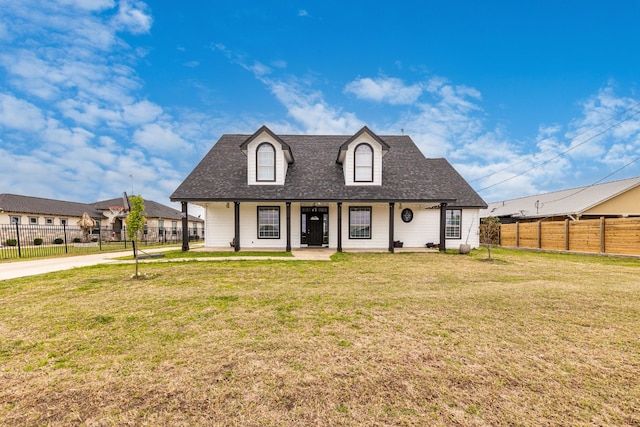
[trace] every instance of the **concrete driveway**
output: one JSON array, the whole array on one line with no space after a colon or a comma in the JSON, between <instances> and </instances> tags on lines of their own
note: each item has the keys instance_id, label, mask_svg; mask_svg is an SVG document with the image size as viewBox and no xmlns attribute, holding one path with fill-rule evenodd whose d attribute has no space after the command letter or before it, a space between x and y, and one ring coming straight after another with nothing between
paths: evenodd
<instances>
[{"instance_id":1,"label":"concrete driveway","mask_svg":"<svg viewBox=\"0 0 640 427\"><path fill-rule=\"evenodd\" d=\"M50 258L0 263L0 280L7 280L88 266L110 263L126 263L134 261L122 261L114 258L133 255L130 249L129 251L104 253L56 258ZM280 260L330 261L330 257L336 250L324 249L305 249L292 251L294 257L276 257ZM262 257L244 257L240 251L237 256L229 257L205 258L190 258L189 260L194 261L255 260L263 260L268 258ZM180 249L180 247L161 247L163 248L145 249L144 252L151 253ZM155 260L148 259L140 262L168 262L161 259ZM171 262L180 262L178 258Z\"/></svg>"},{"instance_id":2,"label":"concrete driveway","mask_svg":"<svg viewBox=\"0 0 640 427\"><path fill-rule=\"evenodd\" d=\"M132 255L132 250L124 252L113 252L85 255L70 256L66 257L29 260L0 263L0 280L8 280L23 277L77 268L118 261L113 259L122 256Z\"/></svg>"}]
</instances>

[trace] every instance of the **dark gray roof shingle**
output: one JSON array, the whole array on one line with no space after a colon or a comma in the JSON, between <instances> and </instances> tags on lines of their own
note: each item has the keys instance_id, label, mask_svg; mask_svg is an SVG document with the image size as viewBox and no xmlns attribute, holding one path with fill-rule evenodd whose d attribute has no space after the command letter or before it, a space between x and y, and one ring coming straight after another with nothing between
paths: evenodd
<instances>
[{"instance_id":1,"label":"dark gray roof shingle","mask_svg":"<svg viewBox=\"0 0 640 427\"><path fill-rule=\"evenodd\" d=\"M482 208L487 206L480 197L445 159L427 159L408 136L378 136L390 148L383 159L383 177L381 186L345 186L341 164L336 163L337 155L342 145L352 137L343 135L278 135L290 147L295 159L294 163L289 165L284 185L247 185L247 157L239 148L252 135L224 134L171 196L171 201L250 201L282 200L297 201L446 202L453 206Z\"/></svg>"},{"instance_id":2,"label":"dark gray roof shingle","mask_svg":"<svg viewBox=\"0 0 640 427\"><path fill-rule=\"evenodd\" d=\"M53 215L62 216L81 217L85 211L94 219L105 218L105 216L91 204L80 203L35 197L12 194L0 194L0 209L9 212L15 212L38 215Z\"/></svg>"},{"instance_id":3,"label":"dark gray roof shingle","mask_svg":"<svg viewBox=\"0 0 640 427\"><path fill-rule=\"evenodd\" d=\"M6 212L12 212L37 215L50 215L76 217L81 217L85 211L93 218L98 219L106 218L102 211L108 210L110 206L121 206L123 202L123 198L112 199L88 204L36 197L11 194L0 194L0 208ZM145 210L149 218L181 219L181 212L172 208L150 200L145 200ZM202 219L189 215L189 221L205 222Z\"/></svg>"},{"instance_id":4,"label":"dark gray roof shingle","mask_svg":"<svg viewBox=\"0 0 640 427\"><path fill-rule=\"evenodd\" d=\"M145 211L147 218L157 218L181 220L181 213L180 211L151 200L144 200ZM100 210L105 210L109 209L109 206L122 206L123 202L123 198L117 198L96 202L95 207ZM188 218L189 221L204 222L202 219L189 215Z\"/></svg>"}]
</instances>

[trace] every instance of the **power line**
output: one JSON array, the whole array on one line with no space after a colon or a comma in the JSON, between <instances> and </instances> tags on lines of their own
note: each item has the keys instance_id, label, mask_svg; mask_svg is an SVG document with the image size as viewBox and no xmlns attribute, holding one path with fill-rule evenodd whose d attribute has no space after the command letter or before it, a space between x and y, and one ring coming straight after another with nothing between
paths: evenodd
<instances>
[{"instance_id":1,"label":"power line","mask_svg":"<svg viewBox=\"0 0 640 427\"><path fill-rule=\"evenodd\" d=\"M582 142L562 152L551 158L537 164L532 167L510 177L476 191L480 192L496 186L502 184L533 170L552 161L577 148L581 146L626 121L639 114L640 114L640 110L639 110L605 129Z\"/></svg>"},{"instance_id":2,"label":"power line","mask_svg":"<svg viewBox=\"0 0 640 427\"><path fill-rule=\"evenodd\" d=\"M631 161L597 181L587 186L583 187L572 193L560 198L554 200L543 202L546 204L557 202L569 198L598 184L634 163L640 160L640 156L637 156Z\"/></svg>"},{"instance_id":3,"label":"power line","mask_svg":"<svg viewBox=\"0 0 640 427\"><path fill-rule=\"evenodd\" d=\"M484 176L468 181L470 183L485 179L495 174L512 168L527 161L532 157L538 156L550 151L557 147L558 143L553 147L551 147L538 153L516 162L496 171L494 171ZM613 116L603 122L591 127L583 132L576 135L568 141L573 141L597 128L602 126L618 117L623 115L639 106L640 106L640 101L620 113ZM631 116L619 122L618 124L626 120L633 116ZM611 128L605 129L607 130Z\"/></svg>"}]
</instances>

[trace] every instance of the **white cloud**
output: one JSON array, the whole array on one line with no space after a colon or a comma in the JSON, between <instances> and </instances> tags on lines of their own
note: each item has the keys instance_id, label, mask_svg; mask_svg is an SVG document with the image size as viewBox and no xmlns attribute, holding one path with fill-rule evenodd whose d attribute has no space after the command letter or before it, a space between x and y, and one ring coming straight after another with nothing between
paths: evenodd
<instances>
[{"instance_id":1,"label":"white cloud","mask_svg":"<svg viewBox=\"0 0 640 427\"><path fill-rule=\"evenodd\" d=\"M11 39L11 36L7 26L6 23L2 22L0 22L0 41L7 40L7 41Z\"/></svg>"},{"instance_id":2,"label":"white cloud","mask_svg":"<svg viewBox=\"0 0 640 427\"><path fill-rule=\"evenodd\" d=\"M134 0L120 0L118 12L113 21L116 27L116 28L128 31L134 34L146 33L150 30L152 23L152 17L146 13L147 6L143 2Z\"/></svg>"},{"instance_id":3,"label":"white cloud","mask_svg":"<svg viewBox=\"0 0 640 427\"><path fill-rule=\"evenodd\" d=\"M162 153L180 153L184 154L185 151L189 151L193 148L167 124L162 124L155 123L151 124L146 124L134 132L133 138L133 142L144 148L151 153L159 152Z\"/></svg>"},{"instance_id":4,"label":"white cloud","mask_svg":"<svg viewBox=\"0 0 640 427\"><path fill-rule=\"evenodd\" d=\"M367 77L357 79L347 84L344 89L345 93L349 93L354 95L358 98L378 102L385 102L394 105L405 105L414 103L422 94L423 90L421 84L405 85L403 81L397 78L384 77L372 78Z\"/></svg>"},{"instance_id":5,"label":"white cloud","mask_svg":"<svg viewBox=\"0 0 640 427\"><path fill-rule=\"evenodd\" d=\"M44 127L45 121L41 110L34 105L26 101L13 97L15 96L0 93L0 125L10 129L15 129L30 132L36 132Z\"/></svg>"},{"instance_id":6,"label":"white cloud","mask_svg":"<svg viewBox=\"0 0 640 427\"><path fill-rule=\"evenodd\" d=\"M263 79L271 91L287 110L289 116L302 125L304 133L315 134L346 134L357 131L364 124L353 113L343 112L339 109L329 106L323 98L319 91L314 91L295 81L288 82Z\"/></svg>"},{"instance_id":7,"label":"white cloud","mask_svg":"<svg viewBox=\"0 0 640 427\"><path fill-rule=\"evenodd\" d=\"M116 5L113 0L60 0L60 4L72 6L89 11L99 11L112 8Z\"/></svg>"},{"instance_id":8,"label":"white cloud","mask_svg":"<svg viewBox=\"0 0 640 427\"><path fill-rule=\"evenodd\" d=\"M145 123L153 122L157 117L161 115L163 111L160 106L147 100L143 100L136 103L123 106L123 118L126 123L130 125L139 125Z\"/></svg>"},{"instance_id":9,"label":"white cloud","mask_svg":"<svg viewBox=\"0 0 640 427\"><path fill-rule=\"evenodd\" d=\"M13 37L8 45L0 34L0 66L5 76L4 83L12 89L0 93L0 129L4 130L0 152L0 181L9 188L19 189L20 194L83 201L111 198L130 187L130 174L134 174L137 188L145 197L168 204L168 196L178 185L182 172L175 166L186 161L193 167L192 147L179 132L186 132L186 124L164 112L162 107L138 95L141 83L134 70L140 53L119 38L117 31L147 32L152 21L143 2L123 1L116 12L116 2L108 0L25 0L17 2L3 2L3 15L8 17L6 29ZM213 131L204 127L205 137L194 128L189 130L193 139L209 140ZM136 139L140 148L129 149L130 139ZM213 122L200 117L205 123Z\"/></svg>"},{"instance_id":10,"label":"white cloud","mask_svg":"<svg viewBox=\"0 0 640 427\"><path fill-rule=\"evenodd\" d=\"M63 116L73 119L78 124L89 126L96 126L105 122L114 126L119 126L122 120L120 113L108 108L103 108L94 102L87 102L71 99L67 99L59 103L60 110Z\"/></svg>"}]
</instances>

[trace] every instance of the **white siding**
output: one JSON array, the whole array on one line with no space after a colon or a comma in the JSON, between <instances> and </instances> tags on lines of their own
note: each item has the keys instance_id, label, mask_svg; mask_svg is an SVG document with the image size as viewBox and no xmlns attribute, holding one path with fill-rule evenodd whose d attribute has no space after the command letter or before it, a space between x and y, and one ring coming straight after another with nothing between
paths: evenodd
<instances>
[{"instance_id":1,"label":"white siding","mask_svg":"<svg viewBox=\"0 0 640 427\"><path fill-rule=\"evenodd\" d=\"M369 186L374 185L382 185L382 146L373 138L369 134L365 132L349 145L343 163L343 170L345 182L345 185ZM354 156L355 148L362 143L368 143L373 149L373 182L354 182Z\"/></svg>"},{"instance_id":2,"label":"white siding","mask_svg":"<svg viewBox=\"0 0 640 427\"><path fill-rule=\"evenodd\" d=\"M389 243L389 203L342 203L342 246L345 251L359 249L368 249L387 250ZM278 203L254 203L242 202L240 209L240 245L243 250L255 249L277 248L282 250L286 249L286 204L282 202ZM425 205L396 203L394 211L394 240L402 241L405 248L423 248L428 243L440 244L440 208L432 209ZM234 203L229 203L228 209L225 203L211 203L206 205L206 224L205 247L228 247L234 236ZM257 214L257 206L280 206L280 239L258 239ZM478 222L478 209L464 209L462 213L461 239L447 239L445 243L448 249L457 249L461 243L468 242L473 249L479 247ZM372 216L371 239L349 239L349 206L372 207ZM291 245L293 249L300 248L300 203L291 203ZM337 248L337 203L322 206L329 206L329 247ZM414 214L413 220L405 224L400 217L403 208L411 208Z\"/></svg>"},{"instance_id":3,"label":"white siding","mask_svg":"<svg viewBox=\"0 0 640 427\"><path fill-rule=\"evenodd\" d=\"M240 243L241 249L256 248L281 248L283 251L286 247L286 207L284 203L272 203L267 202L263 203L241 203L240 208ZM280 207L280 237L277 239L258 239L257 206L276 206Z\"/></svg>"},{"instance_id":4,"label":"white siding","mask_svg":"<svg viewBox=\"0 0 640 427\"><path fill-rule=\"evenodd\" d=\"M210 203L202 206L205 208L205 247L209 248L230 247L229 243L233 240L235 231L234 228L234 203Z\"/></svg>"},{"instance_id":5,"label":"white siding","mask_svg":"<svg viewBox=\"0 0 640 427\"><path fill-rule=\"evenodd\" d=\"M300 242L301 236L301 226L300 203L291 203L291 245L293 249L300 248L301 246ZM283 232L286 233L286 206L283 215ZM285 247L286 245L286 239L285 241Z\"/></svg>"},{"instance_id":6,"label":"white siding","mask_svg":"<svg viewBox=\"0 0 640 427\"><path fill-rule=\"evenodd\" d=\"M440 209L431 209L424 205L410 204L400 204L396 203L395 207L394 224L394 240L398 240L403 242L405 247L425 247L426 243L430 242L435 244L439 243L440 237ZM403 222L401 218L401 211L406 208L412 209L413 215L413 220L408 223Z\"/></svg>"},{"instance_id":7,"label":"white siding","mask_svg":"<svg viewBox=\"0 0 640 427\"><path fill-rule=\"evenodd\" d=\"M285 155L280 144L266 132L263 132L256 138L252 142L247 145L247 172L248 185L284 185L288 164L285 158ZM256 151L258 146L264 142L268 142L275 148L275 182L262 182L256 180Z\"/></svg>"},{"instance_id":8,"label":"white siding","mask_svg":"<svg viewBox=\"0 0 640 427\"><path fill-rule=\"evenodd\" d=\"M355 203L351 204L343 203L342 226L342 245L344 250L353 249L384 249L389 247L389 205L385 204ZM353 239L349 238L349 207L371 207L372 222L371 227L371 239ZM334 224L337 224L337 216L336 218Z\"/></svg>"},{"instance_id":9,"label":"white siding","mask_svg":"<svg viewBox=\"0 0 640 427\"><path fill-rule=\"evenodd\" d=\"M479 209L462 209L461 228L461 239L447 239L446 242L447 248L452 249L458 249L461 244L468 243L473 248L479 248Z\"/></svg>"}]
</instances>

